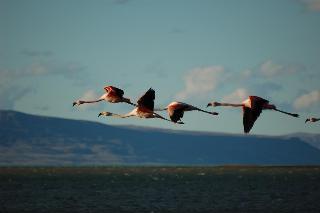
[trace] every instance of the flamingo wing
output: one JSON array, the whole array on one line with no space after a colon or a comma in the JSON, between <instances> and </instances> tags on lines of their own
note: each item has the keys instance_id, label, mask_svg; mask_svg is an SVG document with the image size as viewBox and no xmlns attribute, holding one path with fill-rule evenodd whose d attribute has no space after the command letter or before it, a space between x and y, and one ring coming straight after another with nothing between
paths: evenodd
<instances>
[{"instance_id":1,"label":"flamingo wing","mask_svg":"<svg viewBox=\"0 0 320 213\"><path fill-rule=\"evenodd\" d=\"M264 105L269 103L269 101L257 96L249 96L249 97L251 101L251 109L256 110L256 109L259 110L263 108L263 104Z\"/></svg>"},{"instance_id":2,"label":"flamingo wing","mask_svg":"<svg viewBox=\"0 0 320 213\"><path fill-rule=\"evenodd\" d=\"M183 117L184 113L184 109L182 107L180 108L174 108L170 107L169 109L168 107L168 113L171 120L172 121L176 123L178 121Z\"/></svg>"},{"instance_id":3,"label":"flamingo wing","mask_svg":"<svg viewBox=\"0 0 320 213\"><path fill-rule=\"evenodd\" d=\"M116 87L112 86L107 86L103 88L108 92L108 93L119 96L119 97L123 97L124 93L124 91Z\"/></svg>"},{"instance_id":4,"label":"flamingo wing","mask_svg":"<svg viewBox=\"0 0 320 213\"><path fill-rule=\"evenodd\" d=\"M137 102L138 103L138 107L141 107L146 108L153 111L154 110L154 106L155 92L151 87L143 96L141 96Z\"/></svg>"},{"instance_id":5,"label":"flamingo wing","mask_svg":"<svg viewBox=\"0 0 320 213\"><path fill-rule=\"evenodd\" d=\"M245 133L249 133L258 117L259 117L262 111L264 105L269 103L269 101L257 96L249 96L251 103L251 108L243 106L243 121L244 131Z\"/></svg>"},{"instance_id":6,"label":"flamingo wing","mask_svg":"<svg viewBox=\"0 0 320 213\"><path fill-rule=\"evenodd\" d=\"M262 108L260 108L252 109L247 107L243 107L243 123L244 131L245 133L249 133L253 126L255 122L261 113L262 112Z\"/></svg>"}]
</instances>

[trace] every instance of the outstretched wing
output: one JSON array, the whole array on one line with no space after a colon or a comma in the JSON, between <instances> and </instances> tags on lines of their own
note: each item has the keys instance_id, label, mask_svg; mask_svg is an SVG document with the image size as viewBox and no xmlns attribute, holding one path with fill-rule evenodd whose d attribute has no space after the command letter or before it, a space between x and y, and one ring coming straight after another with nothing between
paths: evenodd
<instances>
[{"instance_id":1,"label":"outstretched wing","mask_svg":"<svg viewBox=\"0 0 320 213\"><path fill-rule=\"evenodd\" d=\"M171 120L172 121L176 123L178 121L183 117L184 113L184 112L183 108L177 109L170 109L169 107L168 112L169 116Z\"/></svg>"},{"instance_id":2,"label":"outstretched wing","mask_svg":"<svg viewBox=\"0 0 320 213\"><path fill-rule=\"evenodd\" d=\"M154 106L155 92L151 87L142 97L141 96L137 102L138 103L138 107L143 107L153 111L154 110Z\"/></svg>"},{"instance_id":3,"label":"outstretched wing","mask_svg":"<svg viewBox=\"0 0 320 213\"><path fill-rule=\"evenodd\" d=\"M243 107L243 121L244 131L245 133L249 133L255 122L260 115L262 111L264 105L269 103L269 101L257 96L249 96L249 97L251 104L251 108L245 107Z\"/></svg>"},{"instance_id":4,"label":"outstretched wing","mask_svg":"<svg viewBox=\"0 0 320 213\"><path fill-rule=\"evenodd\" d=\"M243 121L244 131L245 133L249 133L258 117L259 117L262 111L264 105L269 103L269 101L257 96L249 96L250 101L251 103L251 107L248 107L244 106L243 109Z\"/></svg>"},{"instance_id":5,"label":"outstretched wing","mask_svg":"<svg viewBox=\"0 0 320 213\"><path fill-rule=\"evenodd\" d=\"M249 133L253 126L255 122L259 116L262 110L252 110L252 109L247 107L243 107L243 123L244 131L245 133Z\"/></svg>"},{"instance_id":6,"label":"outstretched wing","mask_svg":"<svg viewBox=\"0 0 320 213\"><path fill-rule=\"evenodd\" d=\"M107 86L103 88L110 94L111 94L111 93L120 97L123 97L124 93L124 91L116 87L112 86Z\"/></svg>"},{"instance_id":7,"label":"outstretched wing","mask_svg":"<svg viewBox=\"0 0 320 213\"><path fill-rule=\"evenodd\" d=\"M256 111L260 111L261 114L261 109L262 111L264 105L269 103L269 101L257 96L249 96L251 103L251 109Z\"/></svg>"}]
</instances>

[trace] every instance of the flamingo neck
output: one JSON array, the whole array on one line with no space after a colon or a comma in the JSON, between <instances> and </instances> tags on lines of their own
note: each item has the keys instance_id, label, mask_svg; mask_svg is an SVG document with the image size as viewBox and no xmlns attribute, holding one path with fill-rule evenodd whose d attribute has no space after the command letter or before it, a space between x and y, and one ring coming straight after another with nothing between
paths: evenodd
<instances>
[{"instance_id":1,"label":"flamingo neck","mask_svg":"<svg viewBox=\"0 0 320 213\"><path fill-rule=\"evenodd\" d=\"M263 107L263 109L268 109L272 110L276 109L275 105L269 104L265 104Z\"/></svg>"},{"instance_id":2,"label":"flamingo neck","mask_svg":"<svg viewBox=\"0 0 320 213\"><path fill-rule=\"evenodd\" d=\"M244 105L242 104L225 103L220 103L216 102L215 105L218 106L226 106L237 107L241 107Z\"/></svg>"},{"instance_id":3,"label":"flamingo neck","mask_svg":"<svg viewBox=\"0 0 320 213\"><path fill-rule=\"evenodd\" d=\"M129 116L118 114L112 114L113 117L125 118Z\"/></svg>"},{"instance_id":4,"label":"flamingo neck","mask_svg":"<svg viewBox=\"0 0 320 213\"><path fill-rule=\"evenodd\" d=\"M105 99L97 99L99 100L86 101L81 101L84 103L94 103L99 102Z\"/></svg>"},{"instance_id":5,"label":"flamingo neck","mask_svg":"<svg viewBox=\"0 0 320 213\"><path fill-rule=\"evenodd\" d=\"M117 117L120 118L124 118L132 116L129 114L124 114L126 115L121 114L111 113L107 116Z\"/></svg>"}]
</instances>

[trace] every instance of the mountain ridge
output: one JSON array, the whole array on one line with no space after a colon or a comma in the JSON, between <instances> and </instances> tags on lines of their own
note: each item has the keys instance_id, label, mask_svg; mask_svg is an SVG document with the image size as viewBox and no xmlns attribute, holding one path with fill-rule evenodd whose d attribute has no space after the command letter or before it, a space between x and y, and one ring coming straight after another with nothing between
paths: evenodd
<instances>
[{"instance_id":1,"label":"mountain ridge","mask_svg":"<svg viewBox=\"0 0 320 213\"><path fill-rule=\"evenodd\" d=\"M318 147L320 135L312 136L312 142L307 142L306 135L301 136L294 134L279 136L251 135L175 130L133 126L114 126L91 121L78 120L41 116L8 110L0 110L0 161L0 165L93 165L128 164L153 164L212 165L237 164L272 165L320 165L320 146Z\"/></svg>"}]
</instances>

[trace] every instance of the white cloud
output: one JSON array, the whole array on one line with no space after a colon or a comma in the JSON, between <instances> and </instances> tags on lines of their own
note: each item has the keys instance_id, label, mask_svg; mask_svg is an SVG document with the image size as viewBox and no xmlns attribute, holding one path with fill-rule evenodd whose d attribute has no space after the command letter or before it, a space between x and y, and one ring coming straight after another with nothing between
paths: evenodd
<instances>
[{"instance_id":1,"label":"white cloud","mask_svg":"<svg viewBox=\"0 0 320 213\"><path fill-rule=\"evenodd\" d=\"M225 69L221 66L210 66L212 67L201 68L197 68L192 70L184 76L185 86L185 88L176 95L176 98L180 100L184 100L190 97L200 96L203 97L207 95L207 93L212 92L217 86L220 82Z\"/></svg>"},{"instance_id":2,"label":"white cloud","mask_svg":"<svg viewBox=\"0 0 320 213\"><path fill-rule=\"evenodd\" d=\"M265 62L261 65L260 70L262 75L269 77L273 76L277 74L281 71L283 67L280 65L274 63L270 60L269 60Z\"/></svg>"},{"instance_id":3,"label":"white cloud","mask_svg":"<svg viewBox=\"0 0 320 213\"><path fill-rule=\"evenodd\" d=\"M33 65L32 63L28 69L27 67L26 74L31 75L44 75L49 73L49 71L48 67L43 64L39 63L33 63Z\"/></svg>"},{"instance_id":4,"label":"white cloud","mask_svg":"<svg viewBox=\"0 0 320 213\"><path fill-rule=\"evenodd\" d=\"M66 78L68 78L75 81L80 80L86 80L84 79L88 77L85 74L85 78L81 76L81 75L86 68L85 66L81 66L75 63L70 62L68 63L57 62L51 61L35 61L26 67L22 69L20 69L21 76L19 77L25 77L30 76L28 77L39 76L46 76L51 75L62 76Z\"/></svg>"},{"instance_id":5,"label":"white cloud","mask_svg":"<svg viewBox=\"0 0 320 213\"><path fill-rule=\"evenodd\" d=\"M92 90L89 90L85 92L79 99L79 100L90 101L96 100L100 97L96 92ZM90 108L91 109L98 109L99 107L99 102L97 103L92 103L84 104L80 105L80 109L86 110Z\"/></svg>"},{"instance_id":6,"label":"white cloud","mask_svg":"<svg viewBox=\"0 0 320 213\"><path fill-rule=\"evenodd\" d=\"M70 62L55 62L54 60L44 59L42 56L42 59L32 60L30 62L27 66L18 68L0 68L0 109L14 109L16 102L20 99L26 96L32 92L39 89L35 89L35 85L31 85L22 81L27 78L42 77L44 78L48 76L61 76L65 78L72 81L72 83L83 86L88 79L88 75L83 75L86 68L85 66L80 66L79 64ZM25 51L21 53L25 54L23 55L38 56L45 55L49 57L52 53L47 51L43 52L29 51Z\"/></svg>"},{"instance_id":7,"label":"white cloud","mask_svg":"<svg viewBox=\"0 0 320 213\"><path fill-rule=\"evenodd\" d=\"M308 10L313 11L320 11L320 0L301 0L301 2L305 4Z\"/></svg>"},{"instance_id":8,"label":"white cloud","mask_svg":"<svg viewBox=\"0 0 320 213\"><path fill-rule=\"evenodd\" d=\"M284 65L276 63L270 60L268 60L260 65L260 74L265 77L274 77L284 75L292 74L304 69L302 66L298 65L290 64Z\"/></svg>"},{"instance_id":9,"label":"white cloud","mask_svg":"<svg viewBox=\"0 0 320 213\"><path fill-rule=\"evenodd\" d=\"M90 90L87 91L82 95L80 99L83 100L94 100L98 98L98 95L94 92L96 91Z\"/></svg>"},{"instance_id":10,"label":"white cloud","mask_svg":"<svg viewBox=\"0 0 320 213\"><path fill-rule=\"evenodd\" d=\"M28 94L32 93L33 92L33 88L29 87L17 87L9 85L3 85L5 84L1 85L0 86L0 109L13 109L17 101Z\"/></svg>"},{"instance_id":11,"label":"white cloud","mask_svg":"<svg viewBox=\"0 0 320 213\"><path fill-rule=\"evenodd\" d=\"M303 95L297 98L294 102L294 108L299 109L307 108L315 104L320 102L320 90L315 90L311 92Z\"/></svg>"},{"instance_id":12,"label":"white cloud","mask_svg":"<svg viewBox=\"0 0 320 213\"><path fill-rule=\"evenodd\" d=\"M249 95L249 94L248 90L247 90L243 88L239 88L237 89L231 93L225 96L222 100L223 102L234 103L239 103L246 99Z\"/></svg>"},{"instance_id":13,"label":"white cloud","mask_svg":"<svg viewBox=\"0 0 320 213\"><path fill-rule=\"evenodd\" d=\"M19 85L16 84L17 80L21 79L21 75L17 70L11 69L0 69L0 109L13 109L16 103L16 101L20 99L26 95L31 93L33 91L31 86Z\"/></svg>"},{"instance_id":14,"label":"white cloud","mask_svg":"<svg viewBox=\"0 0 320 213\"><path fill-rule=\"evenodd\" d=\"M253 71L249 69L245 69L247 70L243 70L240 75L241 79L246 79L250 78L253 74Z\"/></svg>"}]
</instances>

